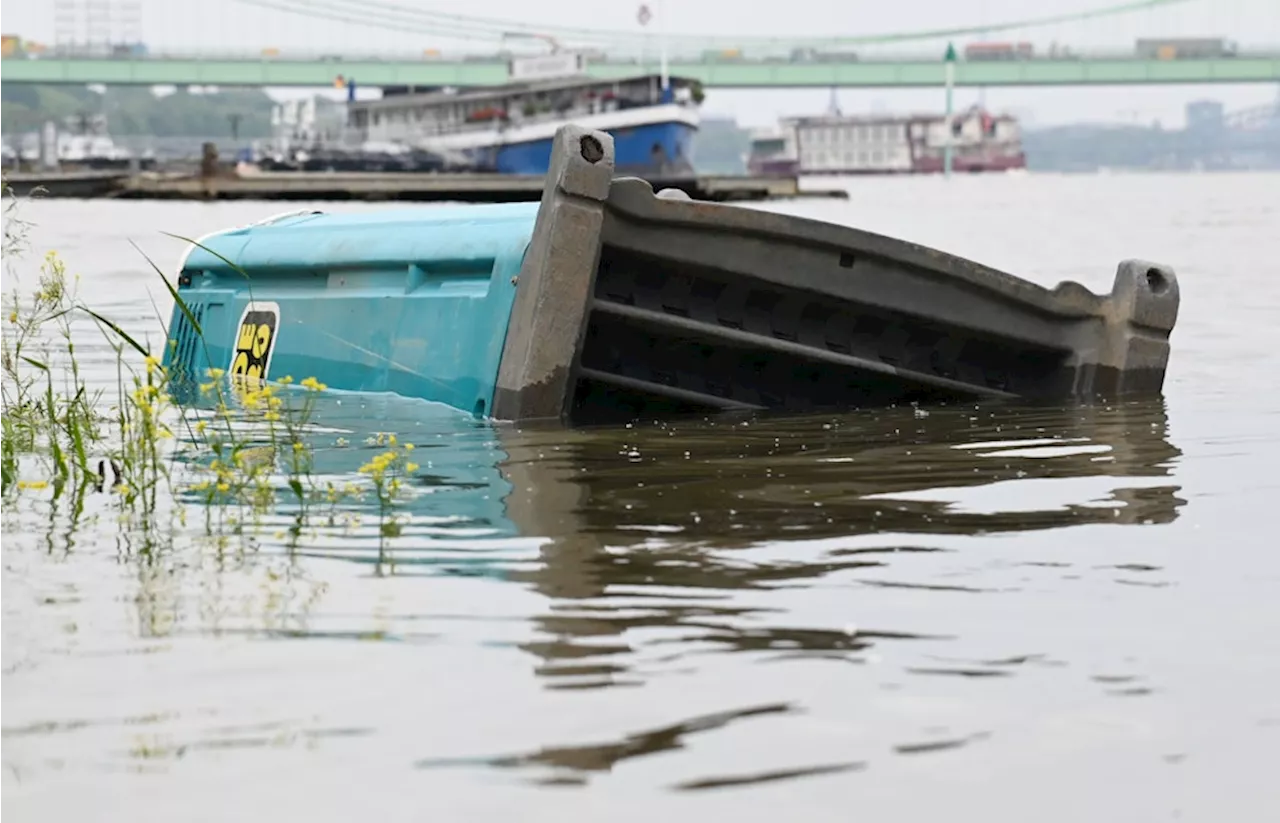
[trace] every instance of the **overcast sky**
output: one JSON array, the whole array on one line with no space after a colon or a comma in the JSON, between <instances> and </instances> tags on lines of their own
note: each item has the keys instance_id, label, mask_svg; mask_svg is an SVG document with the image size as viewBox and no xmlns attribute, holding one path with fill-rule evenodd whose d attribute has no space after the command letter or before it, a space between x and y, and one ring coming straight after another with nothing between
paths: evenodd
<instances>
[{"instance_id":1,"label":"overcast sky","mask_svg":"<svg viewBox=\"0 0 1280 823\"><path fill-rule=\"evenodd\" d=\"M319 0L114 0L117 37L133 27L153 51L232 51L256 53L270 46L283 52L382 53L420 54L425 49L482 52L498 47L493 40L463 41L420 23L417 28L364 26L270 9L262 5L322 8L342 17L396 16L395 6L538 25L657 33L662 15L671 34L712 34L721 38L779 36L855 36L1003 22L1101 8L1122 0L793 0L772 4L742 0L645 0L654 14L646 30L636 20L640 0L597 0L591 5L572 0L489 0L483 3L440 0ZM1205 36L1235 39L1242 49L1280 45L1280 0L1186 0L1169 8L1046 26L1040 29L991 33L989 40L1029 40L1045 48L1053 41L1076 48L1132 49L1135 38L1159 36ZM1180 123L1185 102L1211 96L1237 108L1275 100L1279 89L1274 85L1215 86L989 89L983 92L987 106L1014 111L1041 124L1086 120ZM765 125L783 114L812 113L826 108L830 90L708 90L705 113L734 115L744 125ZM4 32L51 44L58 38L54 14L59 2L84 5L84 0L0 0ZM843 89L838 97L844 110L941 109L942 90ZM941 41L893 45L893 50L932 53L943 47ZM959 105L978 100L979 90L958 91ZM292 96L297 90L271 90ZM870 55L876 49L857 47Z\"/></svg>"}]
</instances>

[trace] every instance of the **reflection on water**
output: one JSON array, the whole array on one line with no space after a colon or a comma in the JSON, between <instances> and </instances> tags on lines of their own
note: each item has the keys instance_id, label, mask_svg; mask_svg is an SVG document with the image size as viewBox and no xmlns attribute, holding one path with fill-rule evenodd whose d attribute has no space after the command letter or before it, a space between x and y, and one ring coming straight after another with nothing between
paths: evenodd
<instances>
[{"instance_id":1,"label":"reflection on water","mask_svg":"<svg viewBox=\"0 0 1280 823\"><path fill-rule=\"evenodd\" d=\"M850 550L825 567L744 569L708 550L747 547L778 537L805 540L878 533L965 535L1061 528L1088 523L1152 524L1173 522L1183 501L1171 477L1180 452L1169 440L1163 399L1102 407L1022 408L1010 406L877 410L834 417L666 420L610 429L524 431L472 419L440 407L398 399L349 397L317 406L317 423L351 446L318 448L317 477L348 479L378 446L361 442L372 431L394 432L417 447L411 532L427 538L431 552L465 549L465 557L445 562L449 572L479 572L488 561L502 568L509 557L486 558L486 541L500 549L506 538L539 538L538 573L521 576L552 597L595 596L610 585L648 580L654 573L681 588L736 588L817 575L828 569L883 565L868 554L932 550L918 546ZM434 559L411 539L388 549L388 559L405 573ZM366 552L352 552L350 559L368 560Z\"/></svg>"},{"instance_id":2,"label":"reflection on water","mask_svg":"<svg viewBox=\"0 0 1280 823\"><path fill-rule=\"evenodd\" d=\"M1067 409L970 408L895 409L830 418L768 419L736 424L672 423L638 426L623 432L581 432L562 439L551 455L543 445L510 438L502 470L516 489L508 504L521 528L537 534L609 532L620 529L656 534L680 531L682 542L727 549L783 534L806 538L904 530L919 533L970 533L1045 529L1092 522L1171 522L1182 503L1170 478L1179 451L1169 442L1162 400L1111 407ZM1018 494L993 494L994 509L975 512L959 505L972 491L1017 481ZM1102 495L1051 502L1058 487ZM532 496L539 490L555 490L526 504L520 491Z\"/></svg>"},{"instance_id":3,"label":"reflection on water","mask_svg":"<svg viewBox=\"0 0 1280 823\"><path fill-rule=\"evenodd\" d=\"M960 598L1020 591L1024 584L977 572L942 574L911 559L963 551L936 539L1094 526L1171 524L1185 503L1172 476L1181 452L1170 442L1163 400L1065 409L982 406L888 409L833 416L686 419L598 429L514 429L411 400L330 393L316 406L317 481L345 483L378 447L373 434L392 432L417 447L410 520L399 537L384 541L371 521L372 503L344 509L367 520L325 522L287 539L288 511L270 517L246 538L192 536L167 552L140 557L119 545L115 557L131 569L132 653L163 654L164 645L184 637L320 643L373 642L426 650L450 642L453 616L416 605L334 610L331 585L320 578L327 562L354 563L364 579L475 579L519 587L542 597L525 615L525 637L506 644L531 663L522 668L553 692L643 687L661 678L688 676L727 652L773 666L818 661L866 666L888 647L925 646L904 661L903 675L1001 679L1021 669L1061 665L1042 653L970 659L936 652L959 639L945 620L924 631L871 615L856 624L816 625L786 619L787 608L769 602L780 592L813 590L835 579L866 592L906 590ZM535 784L574 784L632 758L684 748L688 737L752 719L803 711L787 702L706 713L592 743L540 746L524 753L414 758L418 768L457 766L535 769ZM149 761L243 748L379 733L368 725L326 723L275 728L272 721L259 733L208 729L192 739L139 744ZM723 788L862 769L863 760L842 758L830 762L676 781L676 790ZM17 740L113 725L107 720L6 724L5 735ZM961 748L987 734L978 730L893 744L899 756ZM79 565L95 520L81 520L79 538L54 516L61 563ZM1118 564L1131 586L1160 585L1158 565ZM1101 675L1111 694L1143 695L1149 688L1127 676ZM46 604L71 606L93 596L78 587ZM1013 565L1071 567L1028 558ZM485 619L480 605L465 620ZM81 508L104 510L100 498Z\"/></svg>"},{"instance_id":4,"label":"reflection on water","mask_svg":"<svg viewBox=\"0 0 1280 823\"><path fill-rule=\"evenodd\" d=\"M555 602L551 613L534 618L547 638L523 647L542 661L536 670L556 687L584 688L641 683L626 661L633 648L616 640L634 630L658 626L685 630L677 642L716 650L825 655L852 662L877 643L916 638L912 633L874 629L755 628L748 609L733 599L732 590L805 586L837 572L856 572L860 585L977 593L991 590L981 586L888 579L896 560L911 554L947 551L927 543L929 534L975 535L1100 523L1143 524L1172 522L1183 502L1169 478L1179 451L1168 441L1164 405L1158 400L1105 408L1046 409L986 408L884 410L832 418L776 418L724 424L708 421L669 422L614 431L560 433L555 448L537 436L507 435L503 474L512 487L506 512L523 534L546 536L533 571L511 571L509 578L529 583ZM834 546L806 561L807 550L788 554L785 543L762 561L733 551L777 540L810 541L883 534L873 545ZM986 512L958 511L951 501L910 499L922 490L952 497L1014 482L1019 488ZM1074 483L1086 496L1020 507L1029 485ZM1045 450L1050 442L1070 446L1056 453Z\"/></svg>"}]
</instances>

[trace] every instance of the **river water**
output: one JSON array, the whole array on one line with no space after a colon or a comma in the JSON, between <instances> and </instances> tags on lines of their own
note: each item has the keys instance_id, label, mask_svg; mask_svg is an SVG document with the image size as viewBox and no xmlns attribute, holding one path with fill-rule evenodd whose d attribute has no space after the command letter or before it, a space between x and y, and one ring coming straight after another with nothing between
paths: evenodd
<instances>
[{"instance_id":1,"label":"river water","mask_svg":"<svg viewBox=\"0 0 1280 823\"><path fill-rule=\"evenodd\" d=\"M334 820L812 820L1260 821L1280 818L1280 554L1269 510L1280 503L1280 175L1005 176L854 181L850 201L804 200L762 206L860 226L959 253L1051 286L1065 277L1105 291L1121 258L1142 257L1173 265L1184 295L1163 399L1088 408L947 407L730 422L702 420L573 431L497 429L422 403L378 397L321 405L320 416L356 447L320 449L325 472L354 478L366 433L392 430L418 445L423 466L411 521L380 558L374 526L321 530L292 550L270 523L245 547L213 549L194 523L162 555L140 559L101 495L75 527L35 491L5 501L3 520L3 810L14 820ZM45 202L25 204L32 250L23 284L43 251L56 249L80 277L84 302L156 342L171 305L129 238L169 267L181 246L159 232L194 236L282 211L281 203ZM114 382L114 355L89 328L79 344L91 381ZM377 209L369 204L320 204L321 209Z\"/></svg>"}]
</instances>

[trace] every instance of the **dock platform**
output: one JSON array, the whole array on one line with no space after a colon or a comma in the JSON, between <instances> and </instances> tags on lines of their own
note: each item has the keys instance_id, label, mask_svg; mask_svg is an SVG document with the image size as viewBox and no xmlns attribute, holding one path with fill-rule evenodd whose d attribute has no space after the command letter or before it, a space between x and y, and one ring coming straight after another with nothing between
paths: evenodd
<instances>
[{"instance_id":1,"label":"dock platform","mask_svg":"<svg viewBox=\"0 0 1280 823\"><path fill-rule=\"evenodd\" d=\"M208 176L181 173L147 172L132 175L115 172L92 173L30 173L5 176L16 194L55 197L200 200L219 199L328 201L335 200L489 203L538 202L542 195L546 178L540 175L367 172L262 172ZM718 202L739 202L798 197L848 197L847 190L803 191L796 177L713 175L687 175L650 180L656 188L681 190L695 200Z\"/></svg>"},{"instance_id":2,"label":"dock platform","mask_svg":"<svg viewBox=\"0 0 1280 823\"><path fill-rule=\"evenodd\" d=\"M129 176L128 172L84 170L59 172L5 172L3 179L6 189L11 189L14 195L23 197L98 198L115 196L127 182Z\"/></svg>"},{"instance_id":3,"label":"dock platform","mask_svg":"<svg viewBox=\"0 0 1280 823\"><path fill-rule=\"evenodd\" d=\"M117 196L134 198L296 200L380 200L491 203L540 201L546 179L541 175L367 172L261 172L230 177L202 178L198 176L170 177L159 175L139 175L129 179ZM723 202L797 197L803 195L796 177L708 176L683 176L650 181L658 188L680 189L696 200ZM848 196L845 190L828 196Z\"/></svg>"}]
</instances>

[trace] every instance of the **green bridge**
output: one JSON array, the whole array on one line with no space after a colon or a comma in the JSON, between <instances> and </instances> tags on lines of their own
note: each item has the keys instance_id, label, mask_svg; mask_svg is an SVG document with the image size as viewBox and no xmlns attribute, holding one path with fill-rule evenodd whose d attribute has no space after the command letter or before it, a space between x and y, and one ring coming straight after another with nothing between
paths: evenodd
<instances>
[{"instance_id":1,"label":"green bridge","mask_svg":"<svg viewBox=\"0 0 1280 823\"><path fill-rule=\"evenodd\" d=\"M260 86L331 86L339 74L363 86L480 86L506 83L508 64L495 57L459 60L403 59L290 60L279 58L179 58L103 59L42 56L38 58L10 57L1 62L4 83ZM1223 58L1158 60L1074 55L1068 58L957 62L955 79L957 86L1055 86L1280 82L1280 50L1276 49ZM795 87L933 87L944 82L944 62L940 59L869 59L814 63L775 59L719 61L676 58L669 67L673 75L698 79L707 87L732 88ZM634 60L588 63L588 74L601 79L625 78L647 70Z\"/></svg>"}]
</instances>

